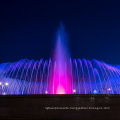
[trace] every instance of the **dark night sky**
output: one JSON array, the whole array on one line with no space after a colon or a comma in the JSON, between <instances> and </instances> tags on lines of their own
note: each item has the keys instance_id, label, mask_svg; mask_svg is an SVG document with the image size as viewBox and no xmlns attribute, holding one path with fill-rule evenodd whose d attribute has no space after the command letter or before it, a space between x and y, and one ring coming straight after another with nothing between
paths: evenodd
<instances>
[{"instance_id":1,"label":"dark night sky","mask_svg":"<svg viewBox=\"0 0 120 120\"><path fill-rule=\"evenodd\" d=\"M59 26L59 22L62 21L65 26L66 30L69 35L69 45L70 51L72 58L85 58L90 60L95 59L101 60L111 64L120 64L120 2L113 0L114 1L108 0L78 0L0 0L0 63L7 62L12 62L17 61L24 58L38 60L41 58L48 59L50 58L53 47L54 42L54 38L56 31Z\"/></svg>"}]
</instances>

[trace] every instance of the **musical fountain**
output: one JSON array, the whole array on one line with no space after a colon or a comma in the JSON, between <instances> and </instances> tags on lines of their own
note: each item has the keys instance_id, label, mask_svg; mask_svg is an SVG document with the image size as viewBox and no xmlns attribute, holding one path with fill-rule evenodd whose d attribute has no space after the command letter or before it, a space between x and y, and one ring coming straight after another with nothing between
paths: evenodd
<instances>
[{"instance_id":1,"label":"musical fountain","mask_svg":"<svg viewBox=\"0 0 120 120\"><path fill-rule=\"evenodd\" d=\"M3 95L9 95L36 94L120 94L120 70L119 65L114 65L106 64L105 62L96 60L94 58L92 61L84 59L71 59L70 56L67 44L67 39L65 31L63 26L62 23L59 29L58 28L57 37L56 48L53 56L49 60L45 60L45 61L42 59L34 61L35 60L22 59L18 61L11 63L9 62L0 64L0 94Z\"/></svg>"}]
</instances>

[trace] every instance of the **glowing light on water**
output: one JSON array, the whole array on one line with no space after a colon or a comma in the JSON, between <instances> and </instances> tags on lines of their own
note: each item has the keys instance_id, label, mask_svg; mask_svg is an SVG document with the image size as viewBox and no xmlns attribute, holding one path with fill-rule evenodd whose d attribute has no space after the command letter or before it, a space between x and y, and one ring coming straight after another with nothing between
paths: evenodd
<instances>
[{"instance_id":1,"label":"glowing light on water","mask_svg":"<svg viewBox=\"0 0 120 120\"><path fill-rule=\"evenodd\" d=\"M93 94L97 94L97 91L95 90L94 89Z\"/></svg>"},{"instance_id":2,"label":"glowing light on water","mask_svg":"<svg viewBox=\"0 0 120 120\"><path fill-rule=\"evenodd\" d=\"M58 87L56 94L66 94L65 90L61 85L60 88Z\"/></svg>"},{"instance_id":3,"label":"glowing light on water","mask_svg":"<svg viewBox=\"0 0 120 120\"><path fill-rule=\"evenodd\" d=\"M5 85L8 86L8 83L6 81Z\"/></svg>"},{"instance_id":4,"label":"glowing light on water","mask_svg":"<svg viewBox=\"0 0 120 120\"><path fill-rule=\"evenodd\" d=\"M73 90L74 94L76 91L77 90Z\"/></svg>"},{"instance_id":5,"label":"glowing light on water","mask_svg":"<svg viewBox=\"0 0 120 120\"><path fill-rule=\"evenodd\" d=\"M110 91L112 89L109 88L108 90Z\"/></svg>"}]
</instances>

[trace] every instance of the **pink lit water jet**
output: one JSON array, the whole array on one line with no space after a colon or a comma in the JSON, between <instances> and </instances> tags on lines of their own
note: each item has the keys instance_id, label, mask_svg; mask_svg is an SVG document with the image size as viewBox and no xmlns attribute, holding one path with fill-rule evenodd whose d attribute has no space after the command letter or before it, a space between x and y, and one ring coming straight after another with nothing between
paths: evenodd
<instances>
[{"instance_id":1,"label":"pink lit water jet","mask_svg":"<svg viewBox=\"0 0 120 120\"><path fill-rule=\"evenodd\" d=\"M55 52L54 59L56 59L56 64L54 78L54 93L57 94L70 94L70 90L69 85L70 87L69 78L68 71L66 69L68 68L66 68L68 61L69 55L67 47L68 49L68 47L66 43L67 43L67 39L64 27L61 23L60 27L57 32L57 37Z\"/></svg>"}]
</instances>

